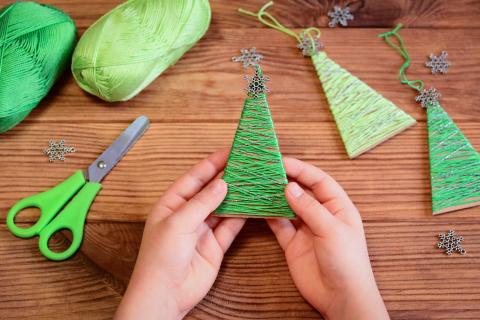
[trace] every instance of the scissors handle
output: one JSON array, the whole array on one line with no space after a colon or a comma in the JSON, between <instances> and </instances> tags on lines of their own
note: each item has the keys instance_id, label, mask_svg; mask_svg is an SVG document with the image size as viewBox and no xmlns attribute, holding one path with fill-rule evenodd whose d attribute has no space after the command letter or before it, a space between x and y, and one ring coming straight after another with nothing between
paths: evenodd
<instances>
[{"instance_id":1,"label":"scissors handle","mask_svg":"<svg viewBox=\"0 0 480 320\"><path fill-rule=\"evenodd\" d=\"M7 226L14 235L23 238L28 238L39 234L42 229L54 218L65 205L78 191L86 182L83 172L79 170L63 182L44 192L22 199L13 206L8 213L7 218ZM32 226L25 228L18 227L14 220L16 215L24 209L29 208L30 207L36 207L40 209L40 216L37 222Z\"/></svg>"},{"instance_id":2,"label":"scissors handle","mask_svg":"<svg viewBox=\"0 0 480 320\"><path fill-rule=\"evenodd\" d=\"M59 261L64 260L72 256L80 247L83 237L83 232L86 216L93 201L101 188L101 184L97 183L87 182L77 194L59 214L43 229L39 232L39 249L42 254L49 259ZM64 252L53 252L48 246L48 242L52 235L64 229L71 231L72 239L70 246Z\"/></svg>"}]
</instances>

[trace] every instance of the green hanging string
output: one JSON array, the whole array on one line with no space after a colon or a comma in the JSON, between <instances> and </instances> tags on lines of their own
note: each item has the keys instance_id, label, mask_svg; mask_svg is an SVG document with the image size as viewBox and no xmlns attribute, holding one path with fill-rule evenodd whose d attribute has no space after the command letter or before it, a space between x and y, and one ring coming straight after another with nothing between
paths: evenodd
<instances>
[{"instance_id":1,"label":"green hanging string","mask_svg":"<svg viewBox=\"0 0 480 320\"><path fill-rule=\"evenodd\" d=\"M411 61L410 57L407 51L402 38L397 32L402 28L402 24L398 24L394 29L388 32L384 33L378 35L378 37L384 38L387 44L397 51L405 60L399 71L399 79L402 84L405 84L414 89L418 91L422 91L425 86L423 80L408 80L406 74L406 70L409 68ZM398 41L399 45L394 44L391 40L391 36L395 37Z\"/></svg>"},{"instance_id":2,"label":"green hanging string","mask_svg":"<svg viewBox=\"0 0 480 320\"><path fill-rule=\"evenodd\" d=\"M274 1L269 1L256 13L239 8L238 11L243 14L250 16L255 17L262 23L267 26L274 29L286 34L295 39L299 43L301 43L303 38L308 38L311 43L311 47L315 49L315 39L319 39L321 32L318 28L312 27L305 29L299 34L281 24L278 20L265 10L274 4Z\"/></svg>"},{"instance_id":3,"label":"green hanging string","mask_svg":"<svg viewBox=\"0 0 480 320\"><path fill-rule=\"evenodd\" d=\"M267 12L265 10L274 4L272 0L263 6L257 13L254 13L240 8L237 10L241 13L258 18L260 22L269 27L275 29L288 35L294 38L299 42L301 41L301 37L296 33L281 24L277 19ZM269 19L270 21L266 20Z\"/></svg>"}]
</instances>

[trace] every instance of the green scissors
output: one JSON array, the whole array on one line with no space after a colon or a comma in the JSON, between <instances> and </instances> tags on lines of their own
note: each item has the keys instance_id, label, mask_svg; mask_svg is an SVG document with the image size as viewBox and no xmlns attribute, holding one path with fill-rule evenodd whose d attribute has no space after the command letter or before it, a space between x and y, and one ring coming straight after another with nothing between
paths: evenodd
<instances>
[{"instance_id":1,"label":"green scissors","mask_svg":"<svg viewBox=\"0 0 480 320\"><path fill-rule=\"evenodd\" d=\"M44 192L22 199L12 207L7 216L7 226L16 237L27 238L39 235L39 249L42 254L49 259L59 261L69 258L79 249L82 242L85 220L90 207L101 187L100 182L114 167L143 134L148 129L149 123L148 117L140 116L118 137L116 141L97 158L89 167L85 175L80 169L63 182ZM72 236L71 245L64 252L54 252L48 246L48 241L53 234L64 229L70 230ZM24 228L18 227L14 221L16 215L24 209L31 207L36 207L40 209L40 216L37 222L30 227Z\"/></svg>"}]
</instances>

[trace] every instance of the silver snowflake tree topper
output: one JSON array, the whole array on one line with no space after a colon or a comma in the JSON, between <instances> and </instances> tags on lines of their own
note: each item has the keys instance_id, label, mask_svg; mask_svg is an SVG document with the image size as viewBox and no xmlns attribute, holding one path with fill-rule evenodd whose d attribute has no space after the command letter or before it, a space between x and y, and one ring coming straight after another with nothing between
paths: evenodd
<instances>
[{"instance_id":1,"label":"silver snowflake tree topper","mask_svg":"<svg viewBox=\"0 0 480 320\"><path fill-rule=\"evenodd\" d=\"M65 146L65 141L66 140L62 139L58 142L57 142L53 140L49 140L49 146L43 151L48 157L50 162L52 162L56 160L64 161L65 159L65 155L69 153L74 153L75 149L74 148L69 146Z\"/></svg>"},{"instance_id":2,"label":"silver snowflake tree topper","mask_svg":"<svg viewBox=\"0 0 480 320\"><path fill-rule=\"evenodd\" d=\"M297 46L298 49L302 50L302 53L305 57L314 55L321 51L324 47L323 43L320 40L320 39L319 35L311 35L310 33L304 32L301 35L301 41Z\"/></svg>"},{"instance_id":3,"label":"silver snowflake tree topper","mask_svg":"<svg viewBox=\"0 0 480 320\"><path fill-rule=\"evenodd\" d=\"M448 54L446 51L442 51L440 55L436 56L432 54L430 54L429 58L430 60L425 63L426 67L432 68L431 69L431 73L434 74L440 73L445 75L448 71L449 66L451 66L451 62L447 60Z\"/></svg>"},{"instance_id":4,"label":"silver snowflake tree topper","mask_svg":"<svg viewBox=\"0 0 480 320\"><path fill-rule=\"evenodd\" d=\"M419 95L415 98L416 102L420 102L423 108L427 108L436 105L439 101L441 97L440 93L436 88L432 87L428 89L423 89L421 90Z\"/></svg>"},{"instance_id":5,"label":"silver snowflake tree topper","mask_svg":"<svg viewBox=\"0 0 480 320\"><path fill-rule=\"evenodd\" d=\"M443 249L444 249L446 254L450 256L453 252L457 252L463 255L466 254L466 250L463 247L461 243L464 239L463 237L456 234L454 230L449 230L448 233L444 234L439 234L438 236L440 241L437 245L438 248Z\"/></svg>"},{"instance_id":6,"label":"silver snowflake tree topper","mask_svg":"<svg viewBox=\"0 0 480 320\"><path fill-rule=\"evenodd\" d=\"M270 81L270 76L264 76L261 69L258 65L255 67L254 76L244 76L244 78L247 82L247 86L245 90L250 97L257 99L263 94L269 93L270 89L266 87L266 82Z\"/></svg>"},{"instance_id":7,"label":"silver snowflake tree topper","mask_svg":"<svg viewBox=\"0 0 480 320\"><path fill-rule=\"evenodd\" d=\"M346 26L348 25L348 20L353 20L354 16L350 13L350 9L348 6L343 8L339 6L335 6L334 9L328 12L328 16L331 18L329 24L328 24L331 28L335 27L339 24L345 27Z\"/></svg>"},{"instance_id":8,"label":"silver snowflake tree topper","mask_svg":"<svg viewBox=\"0 0 480 320\"><path fill-rule=\"evenodd\" d=\"M242 55L238 56L232 57L232 61L235 62L242 62L243 64L243 68L246 69L250 66L254 66L258 65L261 60L263 59L263 55L257 52L255 47L254 47L249 50L243 48L240 50L241 54Z\"/></svg>"}]
</instances>

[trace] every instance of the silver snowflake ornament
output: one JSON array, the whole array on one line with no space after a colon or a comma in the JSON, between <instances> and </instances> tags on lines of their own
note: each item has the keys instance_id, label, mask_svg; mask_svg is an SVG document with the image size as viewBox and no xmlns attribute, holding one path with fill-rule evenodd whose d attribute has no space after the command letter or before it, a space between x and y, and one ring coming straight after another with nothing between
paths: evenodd
<instances>
[{"instance_id":1,"label":"silver snowflake ornament","mask_svg":"<svg viewBox=\"0 0 480 320\"><path fill-rule=\"evenodd\" d=\"M254 75L252 76L244 76L244 79L248 82L247 86L245 90L249 96L258 99L261 94L265 94L270 92L270 89L266 87L266 82L270 81L270 77L266 76L264 76L260 68L257 66L255 69Z\"/></svg>"},{"instance_id":2,"label":"silver snowflake ornament","mask_svg":"<svg viewBox=\"0 0 480 320\"><path fill-rule=\"evenodd\" d=\"M440 241L437 245L438 248L443 249L447 255L451 255L453 252L457 252L463 255L466 254L466 250L463 247L461 243L464 239L463 237L456 234L454 230L449 230L448 233L444 234L439 234L438 236Z\"/></svg>"},{"instance_id":3,"label":"silver snowflake ornament","mask_svg":"<svg viewBox=\"0 0 480 320\"><path fill-rule=\"evenodd\" d=\"M258 65L261 60L263 59L263 55L257 52L255 47L254 47L249 50L243 48L240 50L241 54L242 55L238 56L232 57L232 61L235 62L242 62L243 64L243 68L246 69L250 66L254 66Z\"/></svg>"},{"instance_id":4,"label":"silver snowflake ornament","mask_svg":"<svg viewBox=\"0 0 480 320\"><path fill-rule=\"evenodd\" d=\"M432 87L429 89L424 89L420 91L420 93L415 99L416 102L420 102L423 108L427 108L431 106L437 105L441 97L440 93L436 88Z\"/></svg>"},{"instance_id":5,"label":"silver snowflake ornament","mask_svg":"<svg viewBox=\"0 0 480 320\"><path fill-rule=\"evenodd\" d=\"M433 74L438 74L436 73L446 74L448 71L449 66L453 63L447 60L448 54L446 51L442 51L440 55L436 56L432 54L430 54L429 58L430 60L426 62L425 66L431 68L432 75Z\"/></svg>"},{"instance_id":6,"label":"silver snowflake ornament","mask_svg":"<svg viewBox=\"0 0 480 320\"><path fill-rule=\"evenodd\" d=\"M53 140L49 140L49 146L45 149L43 151L48 157L50 162L52 162L56 160L64 161L65 159L65 155L69 153L74 153L75 149L74 148L69 146L65 146L65 141L66 140L62 139L58 142L57 142Z\"/></svg>"},{"instance_id":7,"label":"silver snowflake ornament","mask_svg":"<svg viewBox=\"0 0 480 320\"><path fill-rule=\"evenodd\" d=\"M335 27L339 24L345 27L346 26L348 25L348 20L353 20L354 16L350 13L350 9L348 6L344 8L342 8L339 6L335 6L333 10L328 12L328 16L331 18L329 24L328 24L331 28Z\"/></svg>"},{"instance_id":8,"label":"silver snowflake ornament","mask_svg":"<svg viewBox=\"0 0 480 320\"><path fill-rule=\"evenodd\" d=\"M319 36L312 37L305 34L303 34L301 38L301 41L297 46L298 49L302 50L302 54L305 56L312 56L316 54L321 51L324 47L323 43L319 40Z\"/></svg>"}]
</instances>

